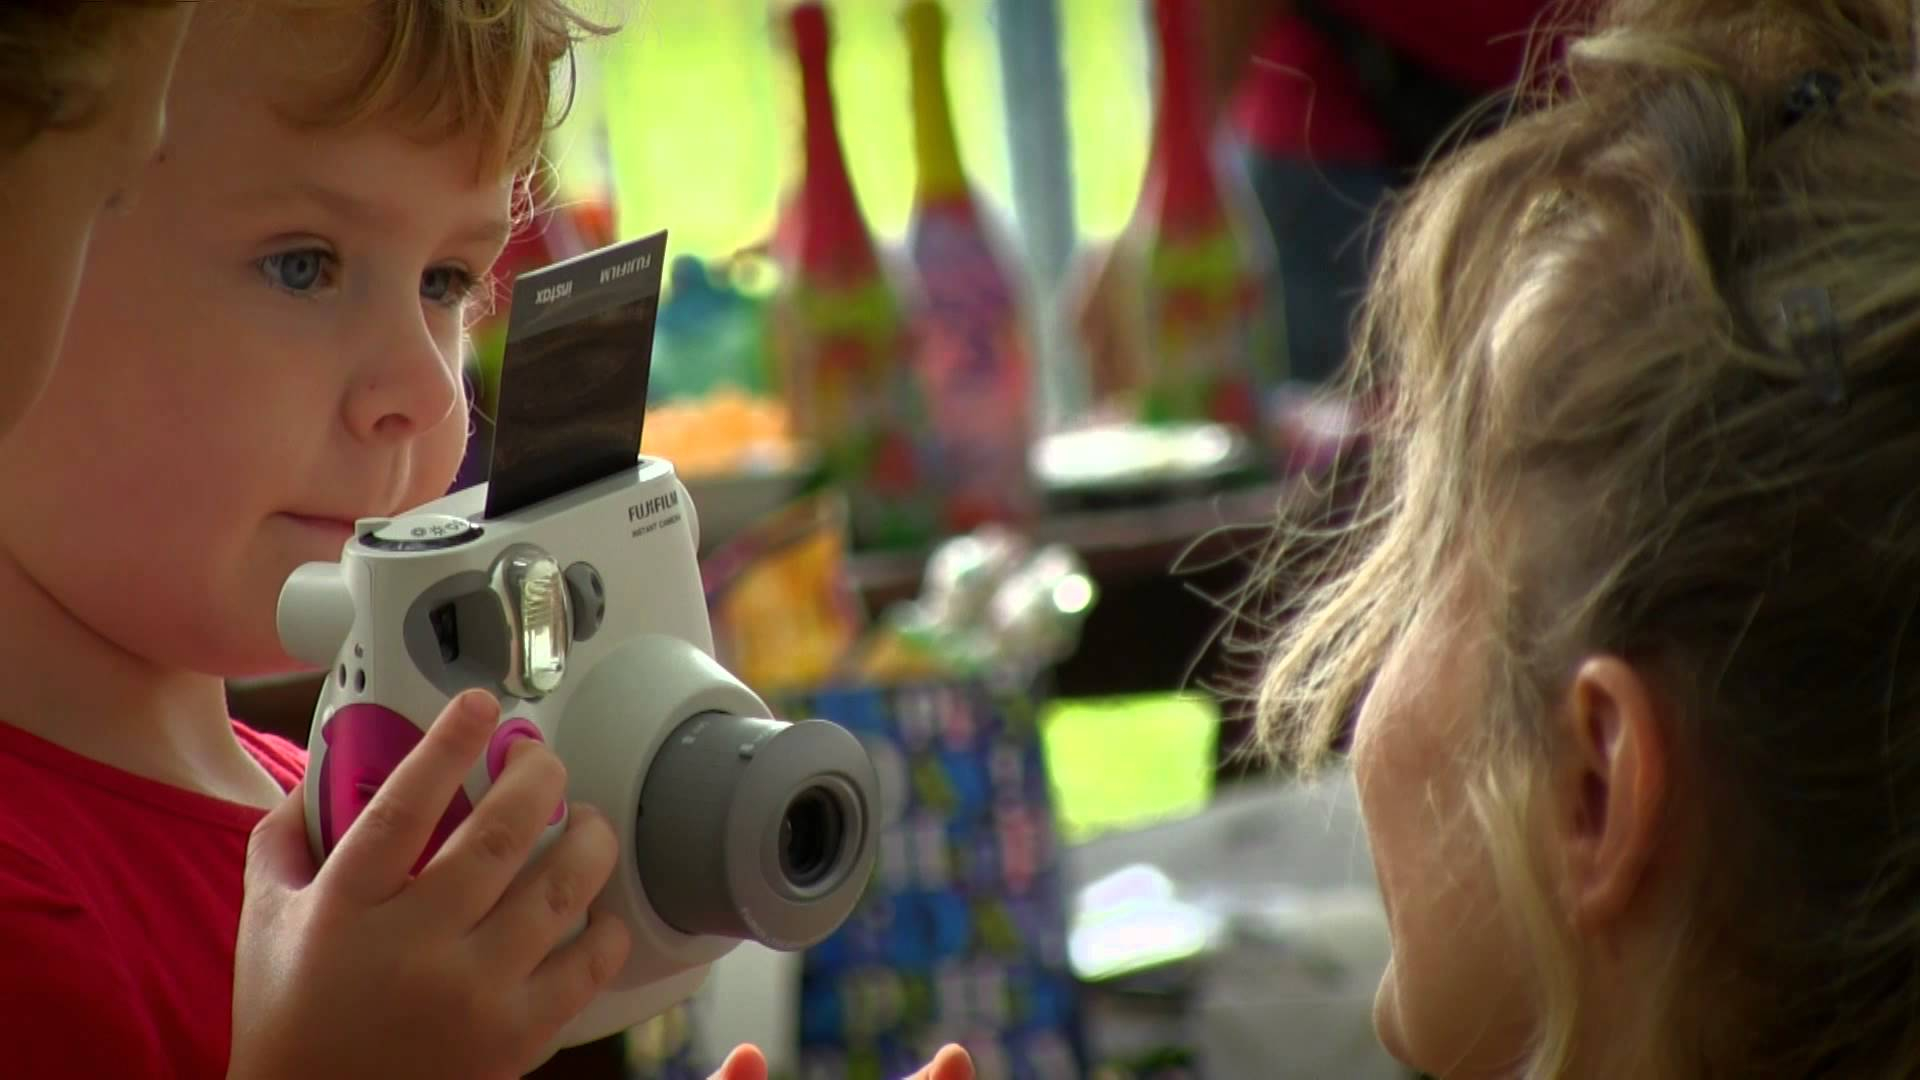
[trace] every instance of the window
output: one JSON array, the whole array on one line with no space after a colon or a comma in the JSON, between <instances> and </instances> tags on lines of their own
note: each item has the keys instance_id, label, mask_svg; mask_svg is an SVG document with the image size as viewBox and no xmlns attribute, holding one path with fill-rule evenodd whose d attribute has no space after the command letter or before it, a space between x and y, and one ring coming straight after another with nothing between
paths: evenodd
<instances>
[{"instance_id":1,"label":"window","mask_svg":"<svg viewBox=\"0 0 1920 1080\"><path fill-rule=\"evenodd\" d=\"M799 117L792 62L775 21L783 0L648 0L619 35L583 49L580 93L572 117L554 143L566 190L577 193L603 189L616 201L623 237L668 228L672 251L718 257L765 239L784 193L797 178ZM1098 237L1116 233L1132 209L1145 164L1150 96L1140 7L1125 0L1058 0L1077 232ZM843 147L870 227L884 240L898 240L906 227L914 178L905 47L896 0L841 0L830 5L836 30L833 75ZM987 0L948 0L950 27L947 72L963 159L975 186L1011 221L1013 200L995 5Z\"/></svg>"}]
</instances>

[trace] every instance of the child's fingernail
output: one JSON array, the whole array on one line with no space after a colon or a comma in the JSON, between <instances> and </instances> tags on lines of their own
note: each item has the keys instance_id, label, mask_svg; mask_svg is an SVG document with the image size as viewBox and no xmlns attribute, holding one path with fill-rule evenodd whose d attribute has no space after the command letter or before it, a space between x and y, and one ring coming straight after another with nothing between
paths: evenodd
<instances>
[{"instance_id":1,"label":"child's fingernail","mask_svg":"<svg viewBox=\"0 0 1920 1080\"><path fill-rule=\"evenodd\" d=\"M504 757L505 762L510 765L518 755L531 751L541 743L537 737L520 736L516 735L507 739Z\"/></svg>"},{"instance_id":2,"label":"child's fingernail","mask_svg":"<svg viewBox=\"0 0 1920 1080\"><path fill-rule=\"evenodd\" d=\"M498 712L498 704L492 696L485 691L476 689L463 692L458 702L459 713L462 717L474 720L492 720Z\"/></svg>"}]
</instances>

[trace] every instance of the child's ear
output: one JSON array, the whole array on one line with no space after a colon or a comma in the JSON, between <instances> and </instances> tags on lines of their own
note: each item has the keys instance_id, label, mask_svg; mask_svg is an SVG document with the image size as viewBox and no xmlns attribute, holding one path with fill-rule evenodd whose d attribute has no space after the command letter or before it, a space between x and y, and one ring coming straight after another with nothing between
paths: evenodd
<instances>
[{"instance_id":1,"label":"child's ear","mask_svg":"<svg viewBox=\"0 0 1920 1080\"><path fill-rule=\"evenodd\" d=\"M1670 750L1660 696L1642 671L1616 656L1594 656L1581 662L1558 713L1563 743L1555 780L1555 826L1563 856L1569 921L1580 930L1600 929L1620 919L1631 906L1647 878L1649 865L1660 841L1669 792Z\"/></svg>"}]
</instances>

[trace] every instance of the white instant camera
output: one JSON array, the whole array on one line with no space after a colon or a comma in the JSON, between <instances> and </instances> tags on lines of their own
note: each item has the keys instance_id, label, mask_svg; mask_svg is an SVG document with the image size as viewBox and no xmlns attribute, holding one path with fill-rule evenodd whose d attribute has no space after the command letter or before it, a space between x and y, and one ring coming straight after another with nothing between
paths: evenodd
<instances>
[{"instance_id":1,"label":"white instant camera","mask_svg":"<svg viewBox=\"0 0 1920 1080\"><path fill-rule=\"evenodd\" d=\"M518 421L499 415L491 479L395 518L362 520L339 562L303 565L282 588L278 630L290 655L328 671L309 738L307 821L315 856L323 859L453 695L472 687L488 688L503 701L503 721L438 826L423 863L482 798L516 739L544 739L569 769L569 795L604 812L620 836L620 864L593 906L629 925L635 942L629 961L605 993L560 1035L559 1047L601 1038L661 1013L695 993L711 963L748 938L779 950L799 950L823 940L849 916L867 882L875 854L878 787L872 764L853 735L826 721L777 722L764 702L716 662L697 558L697 517L686 490L667 461L634 455L638 431L599 443L599 465L581 466L579 448L561 453L543 433L541 449L514 464L502 443ZM583 321L638 342L641 410L663 235L608 249L518 279L501 397L516 391L515 345L558 326L568 351L581 350ZM526 348L554 379L555 353ZM542 291L558 305L584 297L570 312L531 301ZM541 849L565 826L559 806ZM636 409L631 392L618 407Z\"/></svg>"}]
</instances>

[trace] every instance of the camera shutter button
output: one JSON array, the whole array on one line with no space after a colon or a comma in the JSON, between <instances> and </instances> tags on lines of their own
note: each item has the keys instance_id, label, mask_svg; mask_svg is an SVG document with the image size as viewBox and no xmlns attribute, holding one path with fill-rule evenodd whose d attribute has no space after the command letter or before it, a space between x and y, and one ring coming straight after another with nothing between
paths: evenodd
<instances>
[{"instance_id":1,"label":"camera shutter button","mask_svg":"<svg viewBox=\"0 0 1920 1080\"><path fill-rule=\"evenodd\" d=\"M485 756L487 773L490 782L497 781L506 766L508 754L514 743L527 739L537 742L544 742L544 738L539 728L530 720L524 717L515 717L500 724L490 737ZM559 824L564 818L566 808L564 799L555 809L549 820L549 825Z\"/></svg>"}]
</instances>

